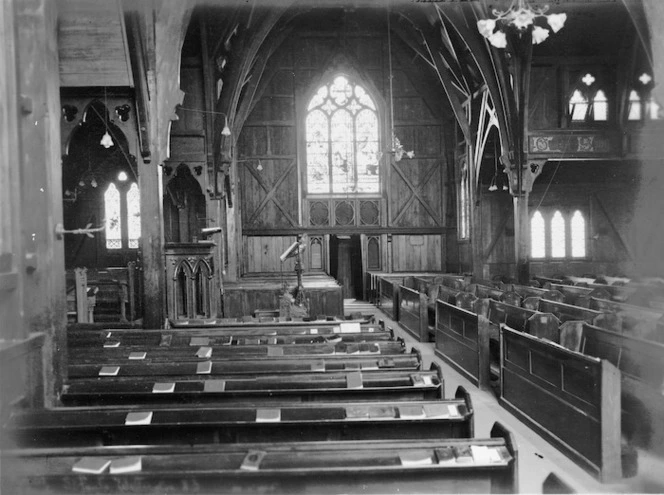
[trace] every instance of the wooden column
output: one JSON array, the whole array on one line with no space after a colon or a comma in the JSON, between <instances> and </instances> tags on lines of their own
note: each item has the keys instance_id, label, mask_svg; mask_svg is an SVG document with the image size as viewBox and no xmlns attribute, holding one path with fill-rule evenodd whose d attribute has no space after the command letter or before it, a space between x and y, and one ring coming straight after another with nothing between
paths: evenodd
<instances>
[{"instance_id":1,"label":"wooden column","mask_svg":"<svg viewBox=\"0 0 664 495\"><path fill-rule=\"evenodd\" d=\"M171 121L177 119L175 112L176 106L182 103L184 94L180 89L179 79L181 50L191 13L191 6L183 2L169 0L160 3L150 15L148 26L154 26L154 30L143 33L147 48L147 84L150 96L149 114L150 162L142 164L139 175L141 182L141 213L142 231L141 246L143 254L144 298L144 327L149 328L159 328L165 323L166 307L165 264L164 255L162 165L169 156L169 138Z\"/></svg>"},{"instance_id":2,"label":"wooden column","mask_svg":"<svg viewBox=\"0 0 664 495\"><path fill-rule=\"evenodd\" d=\"M529 192L524 192L520 194L513 195L514 215L515 241L516 280L523 284L527 284L530 279L530 222L528 204Z\"/></svg>"},{"instance_id":3,"label":"wooden column","mask_svg":"<svg viewBox=\"0 0 664 495\"><path fill-rule=\"evenodd\" d=\"M20 94L19 123L20 161L14 164L20 171L21 245L19 271L23 281L23 310L26 332L44 332L45 391L46 404L53 404L66 374L66 305L63 237L56 235L56 226L63 223L62 208L60 126L59 67L57 45L57 14L55 2L48 0L22 0L15 3L18 90Z\"/></svg>"}]
</instances>

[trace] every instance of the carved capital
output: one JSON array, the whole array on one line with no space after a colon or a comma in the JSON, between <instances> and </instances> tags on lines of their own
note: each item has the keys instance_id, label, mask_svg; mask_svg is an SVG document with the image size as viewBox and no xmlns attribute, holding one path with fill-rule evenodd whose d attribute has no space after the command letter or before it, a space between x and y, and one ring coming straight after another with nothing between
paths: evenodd
<instances>
[{"instance_id":1,"label":"carved capital","mask_svg":"<svg viewBox=\"0 0 664 495\"><path fill-rule=\"evenodd\" d=\"M531 159L526 161L526 163L520 167L521 175L519 179L519 166L506 166L505 171L509 178L511 196L519 196L531 192L535 180L541 173L546 162L546 160L533 160Z\"/></svg>"}]
</instances>

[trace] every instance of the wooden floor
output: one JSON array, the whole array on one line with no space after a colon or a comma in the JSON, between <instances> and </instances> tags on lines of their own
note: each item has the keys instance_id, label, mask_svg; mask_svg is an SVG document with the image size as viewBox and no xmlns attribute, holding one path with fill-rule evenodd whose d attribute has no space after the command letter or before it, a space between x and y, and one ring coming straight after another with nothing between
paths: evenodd
<instances>
[{"instance_id":1,"label":"wooden floor","mask_svg":"<svg viewBox=\"0 0 664 495\"><path fill-rule=\"evenodd\" d=\"M499 405L496 397L490 392L480 390L434 355L434 344L420 343L409 334L400 328L399 324L390 319L369 303L352 300L344 300L345 313L357 312L376 315L376 319L383 319L387 327L393 327L396 336L402 337L406 342L408 348L414 345L422 351L423 361L423 369L428 369L432 361L438 363L442 367L446 390L455 390L457 386L463 386L470 392L475 410L475 435L479 438L488 436L492 424L498 420L516 436L519 453L519 485L521 493L542 493L542 482L552 471L574 488L577 493L664 493L664 459L654 457L639 450L639 468L637 477L623 480L620 484L602 484L590 475Z\"/></svg>"}]
</instances>

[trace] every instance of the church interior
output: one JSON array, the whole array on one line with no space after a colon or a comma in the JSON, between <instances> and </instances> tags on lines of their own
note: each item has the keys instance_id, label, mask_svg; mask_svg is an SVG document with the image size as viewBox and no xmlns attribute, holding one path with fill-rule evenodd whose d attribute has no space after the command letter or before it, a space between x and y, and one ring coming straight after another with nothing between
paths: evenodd
<instances>
[{"instance_id":1,"label":"church interior","mask_svg":"<svg viewBox=\"0 0 664 495\"><path fill-rule=\"evenodd\" d=\"M664 85L664 1L644 0L5 0L0 3L0 289L0 492L12 493L664 493Z\"/></svg>"}]
</instances>

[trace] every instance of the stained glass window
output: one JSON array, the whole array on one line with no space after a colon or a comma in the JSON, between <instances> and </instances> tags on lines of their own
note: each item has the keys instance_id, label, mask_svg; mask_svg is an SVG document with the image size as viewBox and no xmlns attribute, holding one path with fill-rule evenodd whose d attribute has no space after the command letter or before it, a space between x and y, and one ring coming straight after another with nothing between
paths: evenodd
<instances>
[{"instance_id":1,"label":"stained glass window","mask_svg":"<svg viewBox=\"0 0 664 495\"><path fill-rule=\"evenodd\" d=\"M578 210L576 210L573 215L571 221L571 254L573 258L582 258L586 256L586 237L585 220L582 213Z\"/></svg>"},{"instance_id":2,"label":"stained glass window","mask_svg":"<svg viewBox=\"0 0 664 495\"><path fill-rule=\"evenodd\" d=\"M137 185L134 181L126 190L126 185L121 184L119 190L115 183L110 183L104 194L104 208L106 224L105 228L106 238L106 248L113 250L127 248L138 249L141 231L140 218L140 193Z\"/></svg>"},{"instance_id":3,"label":"stained glass window","mask_svg":"<svg viewBox=\"0 0 664 495\"><path fill-rule=\"evenodd\" d=\"M380 189L378 163L379 156L378 137L378 119L375 104L365 89L342 75L337 75L331 82L319 88L310 101L307 109L306 124L307 188L309 193L317 194L334 193L378 193Z\"/></svg>"},{"instance_id":4,"label":"stained glass window","mask_svg":"<svg viewBox=\"0 0 664 495\"><path fill-rule=\"evenodd\" d=\"M127 214L128 236L128 247L136 250L139 246L139 240L141 232L140 217L140 195L138 187L136 183L132 183L126 195L127 203Z\"/></svg>"},{"instance_id":5,"label":"stained glass window","mask_svg":"<svg viewBox=\"0 0 664 495\"><path fill-rule=\"evenodd\" d=\"M566 244L565 221L560 211L555 211L555 212L551 220L551 256L555 258L561 258L566 256Z\"/></svg>"},{"instance_id":6,"label":"stained glass window","mask_svg":"<svg viewBox=\"0 0 664 495\"><path fill-rule=\"evenodd\" d=\"M531 258L545 258L545 224L544 219L540 211L535 211L531 219L531 223L530 227L531 233Z\"/></svg>"},{"instance_id":7,"label":"stained glass window","mask_svg":"<svg viewBox=\"0 0 664 495\"><path fill-rule=\"evenodd\" d=\"M104 195L105 216L106 224L106 245L107 249L122 249L122 221L121 214L120 193L115 184L111 183L106 191Z\"/></svg>"}]
</instances>

